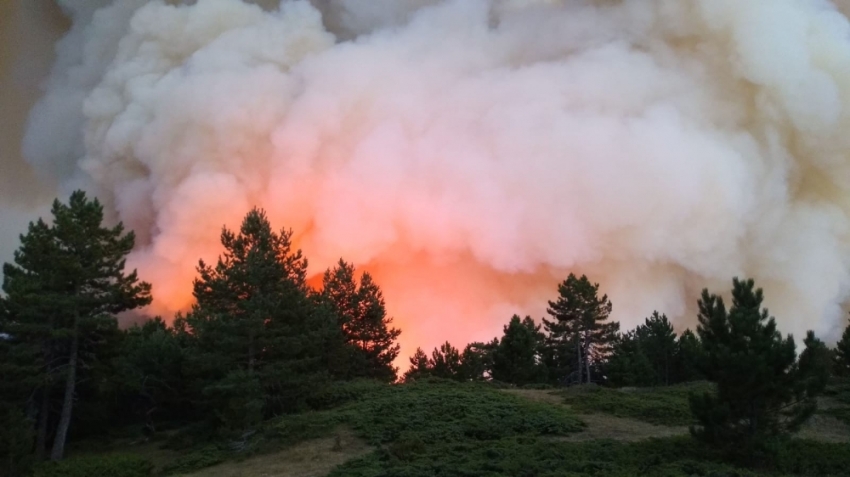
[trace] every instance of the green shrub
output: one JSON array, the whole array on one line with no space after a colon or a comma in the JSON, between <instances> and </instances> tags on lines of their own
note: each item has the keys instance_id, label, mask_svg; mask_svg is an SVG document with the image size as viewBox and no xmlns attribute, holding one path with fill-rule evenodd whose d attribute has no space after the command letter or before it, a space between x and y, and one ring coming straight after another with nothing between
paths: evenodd
<instances>
[{"instance_id":1,"label":"green shrub","mask_svg":"<svg viewBox=\"0 0 850 477\"><path fill-rule=\"evenodd\" d=\"M364 396L374 392L378 392L382 389L388 387L387 383L371 380L356 380L347 382L332 382L318 390L308 399L308 404L312 409L319 410L328 409L336 407L355 401Z\"/></svg>"},{"instance_id":2,"label":"green shrub","mask_svg":"<svg viewBox=\"0 0 850 477\"><path fill-rule=\"evenodd\" d=\"M443 475L505 477L512 476L567 477L603 476L608 477L631 477L639 475L667 477L743 477L800 475L813 476L847 475L846 469L850 468L850 446L799 440L786 442L777 452L778 458L759 467L743 467L724 462L720 454L709 450L688 436L629 442L602 440L579 442L561 442L541 437L512 437L489 442L478 441L448 443L432 442L419 448L405 436L393 445L344 464L331 473L331 477L410 477L426 475Z\"/></svg>"},{"instance_id":3,"label":"green shrub","mask_svg":"<svg viewBox=\"0 0 850 477\"><path fill-rule=\"evenodd\" d=\"M847 475L850 470L850 445L842 443L830 443L799 439L789 440L775 452L774 460L766 465L774 467L777 472L795 475Z\"/></svg>"},{"instance_id":4,"label":"green shrub","mask_svg":"<svg viewBox=\"0 0 850 477\"><path fill-rule=\"evenodd\" d=\"M484 384L447 382L415 383L386 387L363 398L349 408L347 422L372 444L392 442L405 432L417 433L426 442L440 442L470 440L490 440L523 434L536 435L564 435L582 430L583 424L568 409L530 401L497 390Z\"/></svg>"},{"instance_id":5,"label":"green shrub","mask_svg":"<svg viewBox=\"0 0 850 477\"><path fill-rule=\"evenodd\" d=\"M57 462L48 462L40 464L35 468L33 477L147 477L152 474L154 467L152 463L145 459L138 456L130 455L111 454L73 458Z\"/></svg>"},{"instance_id":6,"label":"green shrub","mask_svg":"<svg viewBox=\"0 0 850 477\"><path fill-rule=\"evenodd\" d=\"M171 475L189 473L224 462L229 454L216 446L211 445L191 452L180 457L162 468L161 475Z\"/></svg>"},{"instance_id":7,"label":"green shrub","mask_svg":"<svg viewBox=\"0 0 850 477\"><path fill-rule=\"evenodd\" d=\"M0 476L9 475L23 475L28 469L32 459L31 453L34 439L33 422L25 416L21 410L10 406L0 406Z\"/></svg>"},{"instance_id":8,"label":"green shrub","mask_svg":"<svg viewBox=\"0 0 850 477\"><path fill-rule=\"evenodd\" d=\"M679 426L691 425L694 421L689 406L688 397L691 392L704 392L711 389L711 384L703 382L698 382L665 387L649 388L614 389L595 386L577 386L561 392L565 402L578 411L592 413L604 413L622 417L635 419L658 425Z\"/></svg>"},{"instance_id":9,"label":"green shrub","mask_svg":"<svg viewBox=\"0 0 850 477\"><path fill-rule=\"evenodd\" d=\"M764 473L741 469L713 460L702 453L690 438L657 439L632 443L603 440L572 443L555 441L541 437L524 436L507 438L496 441L477 441L446 443L432 442L423 447L399 455L397 444L377 451L368 456L344 464L331 473L331 477L412 477L425 475L509 477L517 476L566 477L604 476L609 477L632 477L636 475L673 476L755 477ZM404 451L412 447L405 441Z\"/></svg>"}]
</instances>

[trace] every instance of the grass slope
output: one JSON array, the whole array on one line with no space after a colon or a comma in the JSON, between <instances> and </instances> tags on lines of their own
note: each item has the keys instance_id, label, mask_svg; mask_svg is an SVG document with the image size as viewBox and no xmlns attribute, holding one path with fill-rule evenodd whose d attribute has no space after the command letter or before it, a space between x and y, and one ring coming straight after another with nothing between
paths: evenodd
<instances>
[{"instance_id":1,"label":"grass slope","mask_svg":"<svg viewBox=\"0 0 850 477\"><path fill-rule=\"evenodd\" d=\"M159 475L177 475L221 477L254 476L309 477L328 475L335 477L503 476L536 477L620 476L727 476L846 475L850 465L850 445L798 439L788 443L772 463L755 468L735 467L703 449L682 432L688 392L708 389L703 383L646 390L619 390L590 388L555 391L501 390L486 384L429 381L415 384L389 385L366 382L342 384L317 399L324 411L282 416L271 421L253 437L247 452L233 453L225 442L182 451L175 459L172 453L161 452L158 457L173 456L166 462L158 462Z\"/></svg>"},{"instance_id":2,"label":"grass slope","mask_svg":"<svg viewBox=\"0 0 850 477\"><path fill-rule=\"evenodd\" d=\"M569 388L558 393L571 408L581 413L604 413L624 418L630 418L656 425L671 426L687 426L693 423L688 400L689 394L707 392L712 389L710 383L696 382L664 387L650 388L626 388L618 389L593 386L580 386Z\"/></svg>"}]
</instances>

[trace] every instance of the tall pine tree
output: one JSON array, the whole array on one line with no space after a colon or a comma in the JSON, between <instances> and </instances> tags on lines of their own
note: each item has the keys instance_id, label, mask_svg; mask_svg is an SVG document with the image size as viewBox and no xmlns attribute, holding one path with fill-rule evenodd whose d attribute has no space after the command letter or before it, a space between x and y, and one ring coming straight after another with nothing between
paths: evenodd
<instances>
[{"instance_id":1,"label":"tall pine tree","mask_svg":"<svg viewBox=\"0 0 850 477\"><path fill-rule=\"evenodd\" d=\"M835 365L834 369L836 374L840 376L850 376L850 324L844 330L841 338L837 344L835 354Z\"/></svg>"},{"instance_id":2,"label":"tall pine tree","mask_svg":"<svg viewBox=\"0 0 850 477\"><path fill-rule=\"evenodd\" d=\"M194 287L196 302L190 314L174 325L186 329L191 344L187 364L189 374L195 377L196 391L203 395L207 404L225 427L236 429L251 427L265 414L290 411L298 408L324 380L322 370L329 344L338 330L332 316L309 301L306 280L307 261L298 250L293 250L290 231L274 232L264 212L256 208L247 214L237 233L224 228L220 237L224 250L214 267L200 261Z\"/></svg>"},{"instance_id":3,"label":"tall pine tree","mask_svg":"<svg viewBox=\"0 0 850 477\"><path fill-rule=\"evenodd\" d=\"M619 323L607 321L613 306L606 296L598 297L599 285L591 283L585 275L578 278L571 273L568 278L558 286L558 297L556 301L549 301L547 311L556 320L552 321L544 319L544 326L550 337L549 346L565 351L568 343L572 348L575 358L578 383L591 382L592 378L591 373L592 365L601 363L610 352L619 330Z\"/></svg>"},{"instance_id":4,"label":"tall pine tree","mask_svg":"<svg viewBox=\"0 0 850 477\"><path fill-rule=\"evenodd\" d=\"M665 315L655 312L645 320L644 324L638 326L635 331L637 339L641 344L641 350L646 356L652 368L653 375L650 382L655 385L670 385L672 377L676 348L676 335L672 325Z\"/></svg>"},{"instance_id":5,"label":"tall pine tree","mask_svg":"<svg viewBox=\"0 0 850 477\"><path fill-rule=\"evenodd\" d=\"M409 357L410 367L404 374L403 381L407 383L415 381L429 376L432 374L427 354L421 349L421 348L417 348L413 356Z\"/></svg>"},{"instance_id":6,"label":"tall pine tree","mask_svg":"<svg viewBox=\"0 0 850 477\"><path fill-rule=\"evenodd\" d=\"M50 226L40 220L30 226L14 256L14 264L5 264L3 289L7 293L6 304L14 322L10 335L30 346L35 342L41 345L46 375L55 375L63 386L61 410L50 455L53 460L61 460L71 421L81 360L96 360L96 350L104 332L115 328L115 314L149 304L151 300L150 285L139 281L136 272L125 273L125 258L133 248L135 239L133 232L124 233L122 223L110 228L103 226L103 208L97 199L89 200L83 191L75 191L66 205L56 200L52 208L53 222Z\"/></svg>"},{"instance_id":7,"label":"tall pine tree","mask_svg":"<svg viewBox=\"0 0 850 477\"><path fill-rule=\"evenodd\" d=\"M523 385L543 380L543 370L540 363L540 350L543 340L543 336L538 325L528 316L521 320L518 315L514 315L508 324L504 326L502 338L492 352L492 378L495 380L518 385Z\"/></svg>"},{"instance_id":8,"label":"tall pine tree","mask_svg":"<svg viewBox=\"0 0 850 477\"><path fill-rule=\"evenodd\" d=\"M369 274L364 272L357 284L354 266L341 260L335 268L327 270L323 277L323 287L320 296L322 301L328 305L338 317L347 344L352 347L351 375L355 377L367 377L389 381L396 381L397 369L392 365L399 353L399 345L395 342L401 333L398 329L391 327L393 319L387 316L384 299L380 289Z\"/></svg>"},{"instance_id":9,"label":"tall pine tree","mask_svg":"<svg viewBox=\"0 0 850 477\"><path fill-rule=\"evenodd\" d=\"M699 424L691 430L697 438L735 453L750 455L765 448L764 444L770 440L798 430L801 424L812 415L816 406L815 398L821 389L813 382L815 367L807 365L801 368L797 363L794 340L790 335L784 339L777 330L775 321L762 306L764 297L761 289L755 289L753 280L741 281L734 279L732 294L732 307L727 311L722 299L704 289L699 304L699 325L697 329L703 349L701 368L707 379L716 384L716 392L690 396L690 407Z\"/></svg>"}]
</instances>

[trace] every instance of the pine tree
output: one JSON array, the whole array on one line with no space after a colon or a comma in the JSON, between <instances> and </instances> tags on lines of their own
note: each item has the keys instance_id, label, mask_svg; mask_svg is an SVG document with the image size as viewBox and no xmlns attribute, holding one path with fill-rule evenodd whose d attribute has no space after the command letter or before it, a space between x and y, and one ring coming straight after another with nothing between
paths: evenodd
<instances>
[{"instance_id":1,"label":"pine tree","mask_svg":"<svg viewBox=\"0 0 850 477\"><path fill-rule=\"evenodd\" d=\"M704 377L698 369L701 352L701 345L696 335L690 329L686 329L679 337L676 344L675 363L675 382L686 382L704 379Z\"/></svg>"},{"instance_id":2,"label":"pine tree","mask_svg":"<svg viewBox=\"0 0 850 477\"><path fill-rule=\"evenodd\" d=\"M619 386L646 386L654 384L656 380L655 371L644 349L645 344L638 337L634 330L619 335L612 348L612 352L607 362L606 371L609 381L613 384Z\"/></svg>"},{"instance_id":3,"label":"pine tree","mask_svg":"<svg viewBox=\"0 0 850 477\"><path fill-rule=\"evenodd\" d=\"M571 273L568 278L557 287L559 295L557 301L549 301L547 311L556 321L543 320L550 337L550 348L554 345L563 350L568 342L574 347L578 382L592 382L591 366L602 362L610 352L619 330L619 322L607 322L612 306L606 295L598 296L599 284L592 284L584 274L580 279Z\"/></svg>"},{"instance_id":4,"label":"pine tree","mask_svg":"<svg viewBox=\"0 0 850 477\"><path fill-rule=\"evenodd\" d=\"M515 314L503 329L504 335L493 351L492 379L518 385L523 385L541 380L543 371L540 366L540 349L543 340L543 336L538 325L528 316L522 320Z\"/></svg>"},{"instance_id":5,"label":"pine tree","mask_svg":"<svg viewBox=\"0 0 850 477\"><path fill-rule=\"evenodd\" d=\"M195 392L203 396L221 425L232 430L250 427L262 416L259 407L267 414L294 410L308 399L312 392L324 382L324 365L329 345L339 330L332 315L321 307L314 306L309 298L306 280L307 261L298 250L292 250L292 231L273 232L264 212L255 208L247 214L237 234L225 228L220 236L224 251L213 268L200 260L194 287L196 302L190 314L175 321L175 327L185 329L190 346L186 366L196 383Z\"/></svg>"},{"instance_id":6,"label":"pine tree","mask_svg":"<svg viewBox=\"0 0 850 477\"><path fill-rule=\"evenodd\" d=\"M151 433L156 432L156 417L162 413L167 417L177 417L176 412L186 412L184 381L182 370L184 357L184 352L175 330L167 325L159 316L140 325L136 325L125 331L119 354L115 361L115 374L114 379L118 381L119 391L125 398L122 403L127 406L122 410L130 410L144 422L146 430Z\"/></svg>"},{"instance_id":7,"label":"pine tree","mask_svg":"<svg viewBox=\"0 0 850 477\"><path fill-rule=\"evenodd\" d=\"M850 376L850 324L845 329L839 342L837 343L835 355L835 371L838 376Z\"/></svg>"},{"instance_id":8,"label":"pine tree","mask_svg":"<svg viewBox=\"0 0 850 477\"><path fill-rule=\"evenodd\" d=\"M827 384L832 373L833 365L832 353L824 343L814 335L814 331L809 330L804 341L804 350L800 355L798 364L800 373L807 381L806 388L807 395L817 395L823 392Z\"/></svg>"},{"instance_id":9,"label":"pine tree","mask_svg":"<svg viewBox=\"0 0 850 477\"><path fill-rule=\"evenodd\" d=\"M458 380L462 380L461 361L461 357L460 352L447 341L438 348L433 349L428 365L432 375L439 378Z\"/></svg>"},{"instance_id":10,"label":"pine tree","mask_svg":"<svg viewBox=\"0 0 850 477\"><path fill-rule=\"evenodd\" d=\"M139 281L136 272L125 274L125 257L133 249L135 237L132 232L125 233L121 224L111 228L103 227L103 209L97 198L90 202L83 191L76 191L71 195L68 205L55 201L52 208L53 224L49 226L41 220L30 224L27 234L21 237L21 245L14 255L14 264L5 264L3 289L7 293L6 306L16 324L11 334L28 343L39 342L46 367L45 374L59 376L64 386L61 410L51 454L53 460L61 460L71 421L81 359L96 359L96 350L102 339L102 331L114 329L115 314L151 303L150 285ZM63 364L62 375L58 375L59 361Z\"/></svg>"},{"instance_id":11,"label":"pine tree","mask_svg":"<svg viewBox=\"0 0 850 477\"><path fill-rule=\"evenodd\" d=\"M499 346L499 340L495 338L490 343L476 342L470 343L465 347L461 357L461 373L463 381L482 381L492 376L494 350Z\"/></svg>"},{"instance_id":12,"label":"pine tree","mask_svg":"<svg viewBox=\"0 0 850 477\"><path fill-rule=\"evenodd\" d=\"M380 289L369 274L365 272L361 275L359 286L355 281L355 267L341 259L335 269L328 269L323 276L322 301L328 304L338 317L346 341L353 349L351 377L367 377L390 381L396 380L398 370L392 365L400 350L396 341L401 331L391 327L392 318L387 317L385 303Z\"/></svg>"},{"instance_id":13,"label":"pine tree","mask_svg":"<svg viewBox=\"0 0 850 477\"><path fill-rule=\"evenodd\" d=\"M775 321L762 306L763 294L761 289L755 289L753 280L741 281L734 279L732 292L733 302L728 312L721 298L704 290L699 303L699 325L697 329L703 349L702 370L707 378L716 384L716 394L692 395L690 401L692 412L700 424L691 431L700 440L742 455L752 455L764 447L765 442L797 430L815 411L815 398L819 390L811 384L812 368L802 369L796 362L795 343L790 335L783 339L777 330Z\"/></svg>"},{"instance_id":14,"label":"pine tree","mask_svg":"<svg viewBox=\"0 0 850 477\"><path fill-rule=\"evenodd\" d=\"M640 344L640 348L647 358L652 368L652 376L648 381L655 385L669 385L671 381L671 375L675 357L676 347L676 335L672 325L668 320L666 316L654 311L652 315L646 319L644 324L638 326L635 331L636 337Z\"/></svg>"},{"instance_id":15,"label":"pine tree","mask_svg":"<svg viewBox=\"0 0 850 477\"><path fill-rule=\"evenodd\" d=\"M426 377L431 375L431 370L428 357L426 353L421 348L417 348L416 352L409 358L410 364L410 368L405 373L403 377L403 382L412 382Z\"/></svg>"}]
</instances>

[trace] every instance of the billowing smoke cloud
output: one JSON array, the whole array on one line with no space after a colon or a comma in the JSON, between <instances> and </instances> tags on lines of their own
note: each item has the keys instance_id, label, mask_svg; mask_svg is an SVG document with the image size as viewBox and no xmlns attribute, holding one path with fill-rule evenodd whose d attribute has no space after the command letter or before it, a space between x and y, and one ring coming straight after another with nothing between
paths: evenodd
<instances>
[{"instance_id":1,"label":"billowing smoke cloud","mask_svg":"<svg viewBox=\"0 0 850 477\"><path fill-rule=\"evenodd\" d=\"M221 224L235 226L251 205L265 207L276 225L293 228L316 273L342 257L375 274L403 331L404 354L448 338L456 344L492 337L514 311L541 316L557 282L572 271L589 274L613 298L615 318L631 327L655 308L690 326L699 289L728 290L733 276L755 276L784 329L799 336L809 327L832 338L844 322L842 304L848 296L850 243L850 25L840 6L824 0L536 0L334 0L252 4L238 0L199 0L186 5L142 0L110 2L68 2L74 28L63 41L45 96L33 111L24 146L27 159L40 171L51 173L65 189L82 186L99 194L141 239L131 263L156 286L154 311L167 313L188 305L196 259L216 256Z\"/></svg>"}]
</instances>

